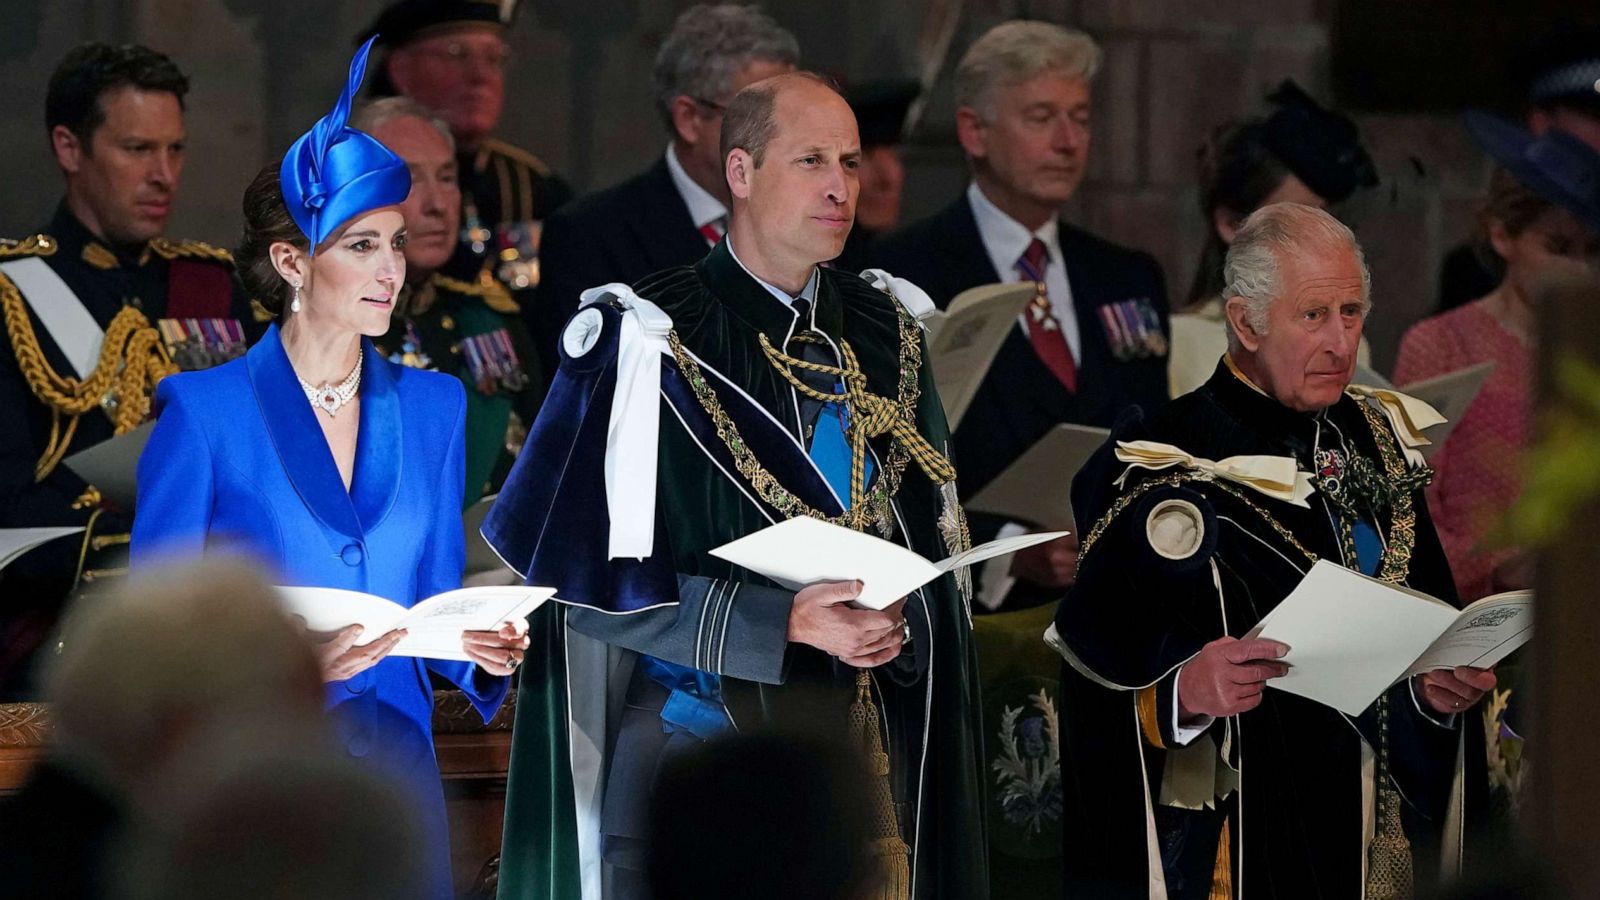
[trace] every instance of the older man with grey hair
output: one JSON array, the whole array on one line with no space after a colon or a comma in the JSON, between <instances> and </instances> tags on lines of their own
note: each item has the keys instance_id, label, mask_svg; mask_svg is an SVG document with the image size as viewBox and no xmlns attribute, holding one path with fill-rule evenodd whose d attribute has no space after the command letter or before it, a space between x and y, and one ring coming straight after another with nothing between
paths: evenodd
<instances>
[{"instance_id":1,"label":"older man with grey hair","mask_svg":"<svg viewBox=\"0 0 1600 900\"><path fill-rule=\"evenodd\" d=\"M404 160L411 174L411 191L401 207L407 228L405 285L398 298L388 333L373 342L381 354L400 364L458 376L471 397L466 414L466 504L497 491L521 444L521 437L537 412L544 385L539 357L518 310L526 290L512 290L492 279L463 280L441 270L453 256L462 199L458 163L449 126L435 114L406 97L396 96L374 101L356 110L351 125L373 136Z\"/></svg>"},{"instance_id":2,"label":"older man with grey hair","mask_svg":"<svg viewBox=\"0 0 1600 900\"><path fill-rule=\"evenodd\" d=\"M1406 897L1427 892L1459 864L1462 826L1461 766L1484 735L1473 707L1496 682L1493 672L1465 667L1403 679L1357 717L1266 685L1287 672L1286 645L1252 636L1256 625L1294 589L1315 561L1324 560L1456 604L1454 584L1422 493L1430 476L1410 422L1415 400L1351 384L1358 344L1370 305L1368 272L1352 232L1324 211L1293 204L1273 204L1247 218L1224 264L1230 348L1209 381L1145 421L1129 415L1074 484L1074 510L1085 529L1078 580L1056 615L1069 726L1063 765L1096 777L1068 781L1067 882L1097 897L1237 897L1246 884L1252 897ZM1228 458L1293 465L1298 487L1229 476L1214 463Z\"/></svg>"},{"instance_id":3,"label":"older man with grey hair","mask_svg":"<svg viewBox=\"0 0 1600 900\"><path fill-rule=\"evenodd\" d=\"M955 451L961 465L963 499L982 490L1056 426L1065 423L1107 426L1129 405L1153 408L1165 401L1168 321L1165 279L1149 254L1112 244L1061 219L1061 208L1075 193L1087 172L1092 120L1091 88L1102 54L1094 39L1081 32L1041 21L1012 21L988 30L964 55L956 71L956 131L973 173L968 189L943 210L880 241L872 254L876 264L923 287L941 307L968 288L1003 281L1027 281L1038 285L1035 300L1004 343L954 435ZM1074 579L1078 538L1070 535L987 564L979 575L979 611L1009 611L1055 602ZM1017 523L977 514L971 519L975 541L1020 532L1048 523Z\"/></svg>"},{"instance_id":4,"label":"older man with grey hair","mask_svg":"<svg viewBox=\"0 0 1600 900\"><path fill-rule=\"evenodd\" d=\"M726 233L730 199L720 148L723 111L734 94L749 84L794 69L800 53L795 38L756 6L698 4L680 14L659 49L653 68L654 103L670 139L664 155L649 169L617 185L569 204L546 223L542 247L542 279L530 332L536 335L554 335L577 308L580 291L609 282L631 283L651 273L700 260ZM556 357L553 341L539 348L553 368Z\"/></svg>"}]
</instances>

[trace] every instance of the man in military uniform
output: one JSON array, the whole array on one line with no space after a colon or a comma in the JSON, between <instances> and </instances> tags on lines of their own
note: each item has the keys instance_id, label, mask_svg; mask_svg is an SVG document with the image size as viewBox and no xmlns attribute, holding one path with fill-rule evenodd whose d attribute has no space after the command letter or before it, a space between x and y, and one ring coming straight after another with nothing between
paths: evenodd
<instances>
[{"instance_id":1,"label":"man in military uniform","mask_svg":"<svg viewBox=\"0 0 1600 900\"><path fill-rule=\"evenodd\" d=\"M462 199L458 248L443 271L453 277L473 281L485 270L513 290L531 287L538 282L538 246L543 219L572 196L571 188L529 152L492 137L503 108L508 48L506 38L516 4L478 0L400 0L386 7L359 41L376 34L383 54L372 89L373 96L405 95L441 116L449 125L455 139Z\"/></svg>"},{"instance_id":2,"label":"man in military uniform","mask_svg":"<svg viewBox=\"0 0 1600 900\"><path fill-rule=\"evenodd\" d=\"M197 242L163 238L184 161L183 99L189 81L168 58L143 47L88 44L69 52L50 79L45 120L67 191L52 220L35 235L0 244L0 423L0 527L87 526L85 536L48 543L0 573L0 593L9 600L0 618L0 697L23 691L28 660L48 630L65 595L109 564L97 551L124 543L132 511L113 507L61 461L69 455L137 427L146 417L155 382L179 368L205 368L243 353L250 308L233 277L229 253Z\"/></svg>"},{"instance_id":3,"label":"man in military uniform","mask_svg":"<svg viewBox=\"0 0 1600 900\"><path fill-rule=\"evenodd\" d=\"M465 506L498 489L512 463L542 393L541 372L511 292L486 273L471 281L451 277L438 271L454 253L461 198L453 140L448 126L409 98L391 96L366 105L352 119L352 125L376 138L407 162L413 185L403 209L407 225L406 280L389 333L375 343L386 356L405 365L459 375L467 389Z\"/></svg>"}]
</instances>

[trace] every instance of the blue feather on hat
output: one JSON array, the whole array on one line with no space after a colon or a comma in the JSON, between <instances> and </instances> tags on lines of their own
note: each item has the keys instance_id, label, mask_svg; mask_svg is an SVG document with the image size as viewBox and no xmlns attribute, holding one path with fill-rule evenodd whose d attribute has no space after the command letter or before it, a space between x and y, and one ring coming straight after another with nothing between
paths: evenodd
<instances>
[{"instance_id":1,"label":"blue feather on hat","mask_svg":"<svg viewBox=\"0 0 1600 900\"><path fill-rule=\"evenodd\" d=\"M408 197L412 181L406 163L373 137L347 126L353 102L362 82L370 49L378 37L374 35L359 48L351 63L347 82L332 111L291 145L280 168L280 183L288 212L311 243L311 253L348 222L375 209L400 204Z\"/></svg>"}]
</instances>

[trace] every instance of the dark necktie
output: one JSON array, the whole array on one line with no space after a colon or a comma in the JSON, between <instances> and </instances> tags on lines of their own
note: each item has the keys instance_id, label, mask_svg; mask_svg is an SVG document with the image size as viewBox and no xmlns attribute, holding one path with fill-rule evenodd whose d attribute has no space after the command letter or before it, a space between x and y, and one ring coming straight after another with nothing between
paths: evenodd
<instances>
[{"instance_id":1,"label":"dark necktie","mask_svg":"<svg viewBox=\"0 0 1600 900\"><path fill-rule=\"evenodd\" d=\"M1048 253L1043 242L1035 237L1016 264L1016 269L1023 280L1032 280L1036 286L1036 293L1025 313L1028 336L1037 355L1056 376L1069 392L1076 392L1076 364L1059 325L1053 315L1045 281L1045 273L1049 263Z\"/></svg>"}]
</instances>

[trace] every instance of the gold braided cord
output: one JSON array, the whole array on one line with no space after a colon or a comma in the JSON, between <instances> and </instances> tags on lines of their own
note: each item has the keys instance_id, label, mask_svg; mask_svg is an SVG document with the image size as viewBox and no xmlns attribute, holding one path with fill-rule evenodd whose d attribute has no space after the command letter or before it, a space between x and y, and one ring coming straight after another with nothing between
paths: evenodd
<instances>
[{"instance_id":1,"label":"gold braided cord","mask_svg":"<svg viewBox=\"0 0 1600 900\"><path fill-rule=\"evenodd\" d=\"M475 281L460 280L436 273L430 279L433 284L441 288L461 294L480 297L492 311L504 314L513 314L518 312L520 308L508 290L485 270L479 273L479 278Z\"/></svg>"},{"instance_id":2,"label":"gold braided cord","mask_svg":"<svg viewBox=\"0 0 1600 900\"><path fill-rule=\"evenodd\" d=\"M158 237L151 240L147 246L148 250L165 259L170 260L181 257L203 259L230 264L234 262L232 254L228 250L195 240L174 240Z\"/></svg>"},{"instance_id":3,"label":"gold braided cord","mask_svg":"<svg viewBox=\"0 0 1600 900\"><path fill-rule=\"evenodd\" d=\"M55 240L48 235L36 234L18 241L0 241L0 259L33 256L50 256L54 254L59 246Z\"/></svg>"},{"instance_id":4,"label":"gold braided cord","mask_svg":"<svg viewBox=\"0 0 1600 900\"><path fill-rule=\"evenodd\" d=\"M852 505L863 501L865 490L865 452L867 439L890 432L896 444L904 448L934 484L939 485L954 480L955 472L948 460L932 447L916 428L914 412L867 390L867 379L850 344L842 339L839 343L843 366L836 367L792 357L774 348L763 333L759 338L763 351L782 377L798 391L811 399L825 403L844 401L850 413L846 437L851 446L852 471L851 484ZM844 386L843 395L819 391L806 384L793 372L795 368L824 374Z\"/></svg>"},{"instance_id":5,"label":"gold braided cord","mask_svg":"<svg viewBox=\"0 0 1600 900\"><path fill-rule=\"evenodd\" d=\"M737 470L764 502L787 517L802 515L862 531L875 523L883 533L891 520L889 504L898 491L911 455L899 438L893 440L881 475L865 490L862 502L852 502L841 516L831 517L812 507L780 483L757 459L716 397L699 365L682 345L675 331L669 331L667 337L679 369L688 382L700 405L711 418L719 438L732 456ZM914 320L902 311L900 315L900 383L898 391L898 409L913 422L920 389L917 380L922 360L919 334Z\"/></svg>"},{"instance_id":6,"label":"gold braided cord","mask_svg":"<svg viewBox=\"0 0 1600 900\"><path fill-rule=\"evenodd\" d=\"M58 466L74 436L79 417L101 405L110 397L116 401L107 412L118 435L141 424L148 415L151 395L159 380L177 371L158 332L138 309L124 307L106 330L97 364L88 377L81 380L60 375L48 364L21 295L10 279L0 275L0 309L21 372L32 394L52 411L52 432L46 448L35 467L35 480L43 480Z\"/></svg>"}]
</instances>

